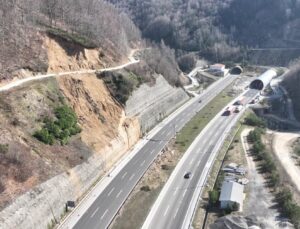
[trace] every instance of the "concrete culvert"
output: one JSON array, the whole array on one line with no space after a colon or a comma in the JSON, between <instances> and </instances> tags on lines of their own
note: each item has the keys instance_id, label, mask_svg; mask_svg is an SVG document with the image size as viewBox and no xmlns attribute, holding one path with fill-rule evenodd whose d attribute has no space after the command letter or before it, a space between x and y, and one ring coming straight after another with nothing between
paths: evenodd
<instances>
[{"instance_id":1,"label":"concrete culvert","mask_svg":"<svg viewBox=\"0 0 300 229\"><path fill-rule=\"evenodd\" d=\"M243 72L243 68L240 66L235 66L235 67L231 69L230 73L233 75L239 75Z\"/></svg>"}]
</instances>

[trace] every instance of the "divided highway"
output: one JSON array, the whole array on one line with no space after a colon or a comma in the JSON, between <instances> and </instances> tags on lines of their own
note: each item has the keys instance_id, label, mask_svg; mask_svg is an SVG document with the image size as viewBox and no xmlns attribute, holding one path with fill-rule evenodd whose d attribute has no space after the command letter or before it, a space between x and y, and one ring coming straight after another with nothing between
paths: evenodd
<instances>
[{"instance_id":1,"label":"divided highway","mask_svg":"<svg viewBox=\"0 0 300 229\"><path fill-rule=\"evenodd\" d=\"M193 99L193 101L175 117L169 121L155 134L123 168L112 180L104 190L99 195L84 214L79 218L77 222L73 222L73 228L78 229L88 228L89 229L103 229L108 227L119 210L142 176L171 138L174 137L176 131L180 130L191 118L217 95L235 80L237 76L232 76L230 75L216 82L201 95ZM71 228L69 223L67 227L62 224L60 228Z\"/></svg>"},{"instance_id":2,"label":"divided highway","mask_svg":"<svg viewBox=\"0 0 300 229\"><path fill-rule=\"evenodd\" d=\"M229 116L222 116L221 113L217 116L216 116L197 138L187 151L173 172L167 183L164 187L152 208L143 226L143 229L176 229L189 228L199 195L201 192L206 180L207 176L219 147L221 146L229 130L238 120L242 113L235 113ZM244 94L245 102L249 103L252 98L258 94L258 91L251 89ZM188 180L183 177L187 172L191 172L191 176Z\"/></svg>"}]
</instances>

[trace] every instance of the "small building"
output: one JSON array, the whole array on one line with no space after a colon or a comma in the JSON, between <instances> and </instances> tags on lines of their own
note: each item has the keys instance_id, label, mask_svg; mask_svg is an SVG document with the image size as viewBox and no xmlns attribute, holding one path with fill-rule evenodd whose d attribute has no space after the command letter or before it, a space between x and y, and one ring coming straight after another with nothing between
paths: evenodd
<instances>
[{"instance_id":1,"label":"small building","mask_svg":"<svg viewBox=\"0 0 300 229\"><path fill-rule=\"evenodd\" d=\"M213 64L215 65L211 65L210 68L211 70L220 71L225 71L225 65L223 64Z\"/></svg>"},{"instance_id":2,"label":"small building","mask_svg":"<svg viewBox=\"0 0 300 229\"><path fill-rule=\"evenodd\" d=\"M244 186L236 182L232 181L224 181L222 184L221 192L219 200L221 205L221 209L231 208L235 205L237 206L237 210L240 211L242 211L243 206L244 192Z\"/></svg>"},{"instance_id":3,"label":"small building","mask_svg":"<svg viewBox=\"0 0 300 229\"><path fill-rule=\"evenodd\" d=\"M226 69L224 64L213 64L215 65L210 65L210 67L208 71L210 73L216 76L221 76L221 77L225 76L230 72L228 71L230 70Z\"/></svg>"}]
</instances>

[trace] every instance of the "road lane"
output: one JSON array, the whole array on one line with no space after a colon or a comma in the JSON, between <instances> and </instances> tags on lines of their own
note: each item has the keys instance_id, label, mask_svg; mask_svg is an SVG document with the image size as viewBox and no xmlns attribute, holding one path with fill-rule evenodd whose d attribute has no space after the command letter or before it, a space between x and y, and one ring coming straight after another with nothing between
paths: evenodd
<instances>
[{"instance_id":1,"label":"road lane","mask_svg":"<svg viewBox=\"0 0 300 229\"><path fill-rule=\"evenodd\" d=\"M178 114L176 118L174 118L167 123L166 123L164 127L145 144L140 150L124 167L112 180L109 184L97 198L83 215L74 224L73 228L78 229L86 228L93 229L98 229L107 228L130 193L151 164L168 142L175 134L175 132L179 130L200 110L207 104L218 94L237 78L234 76L230 76L217 82L198 98L203 101L200 104L197 99ZM113 187L115 187L114 193L118 193L121 189L122 191L118 198L114 198L117 196L107 196ZM94 216L92 219L90 216L98 207L97 215L103 216L103 218ZM122 176L126 171L129 175L122 179ZM181 124L178 120L185 120ZM168 135L162 133L169 133L173 133ZM63 226L59 228L69 228ZM132 174L136 174L133 177Z\"/></svg>"},{"instance_id":2,"label":"road lane","mask_svg":"<svg viewBox=\"0 0 300 229\"><path fill-rule=\"evenodd\" d=\"M181 160L184 160L178 164L179 167L173 173L168 181L150 212L142 229L168 229L187 228L183 224L186 218L192 204L193 194L202 190L202 186L198 186L199 180L205 178L203 175L209 171L210 167L209 161L211 160L211 156L216 146L220 145L220 142L226 131L228 131L228 127L238 120L238 114L233 114L229 116L217 116L210 124L209 128L204 129L196 142L191 145L190 154ZM244 96L246 97L248 102L259 92L255 90L249 90ZM187 171L191 171L192 175L190 179L184 179L184 175ZM170 206L170 211L163 217L161 217L165 209L165 206ZM189 162L193 160L193 164ZM173 191L174 193L170 196Z\"/></svg>"}]
</instances>

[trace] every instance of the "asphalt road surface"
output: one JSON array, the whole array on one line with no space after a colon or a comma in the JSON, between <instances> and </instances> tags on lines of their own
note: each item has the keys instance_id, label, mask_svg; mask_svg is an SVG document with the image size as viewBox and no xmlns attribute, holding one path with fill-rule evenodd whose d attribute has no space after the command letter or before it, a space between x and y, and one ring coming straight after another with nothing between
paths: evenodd
<instances>
[{"instance_id":1,"label":"asphalt road surface","mask_svg":"<svg viewBox=\"0 0 300 229\"><path fill-rule=\"evenodd\" d=\"M147 143L127 164L103 191L85 213L79 220L74 227L76 229L98 229L107 228L110 224L120 208L145 172L170 139L175 135L176 131L180 130L191 118L218 94L236 79L238 76L229 76L224 79L221 79L209 88L191 104L168 123L151 139Z\"/></svg>"},{"instance_id":2,"label":"asphalt road surface","mask_svg":"<svg viewBox=\"0 0 300 229\"><path fill-rule=\"evenodd\" d=\"M188 210L191 204L194 192L195 192L203 187L198 187L199 180L205 169L208 171L207 165L211 154L216 145L220 144L220 142L229 125L238 120L237 114L235 113L229 116L219 116L208 129L204 130L205 131L193 147L190 155L183 163L175 177L171 182L162 198L159 198L158 208L152 210L146 221L147 225L144 224L143 228L156 229L176 229L187 228L184 224ZM247 103L259 92L256 90L250 90L244 95ZM191 176L188 180L183 177L187 172L191 172Z\"/></svg>"}]
</instances>

